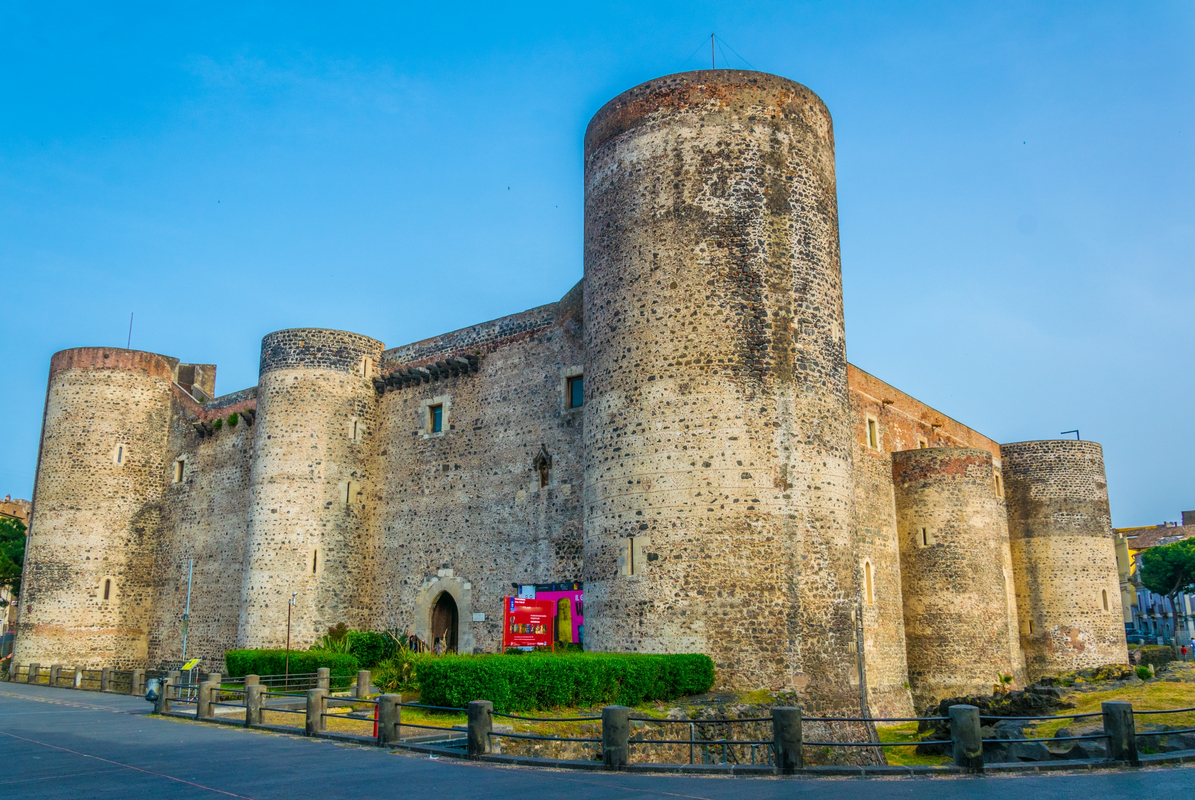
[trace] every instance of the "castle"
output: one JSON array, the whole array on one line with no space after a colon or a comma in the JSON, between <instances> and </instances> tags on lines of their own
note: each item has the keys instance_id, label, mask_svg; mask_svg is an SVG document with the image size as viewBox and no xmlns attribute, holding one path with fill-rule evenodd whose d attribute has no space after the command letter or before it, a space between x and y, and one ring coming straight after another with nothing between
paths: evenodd
<instances>
[{"instance_id":1,"label":"castle","mask_svg":"<svg viewBox=\"0 0 1195 800\"><path fill-rule=\"evenodd\" d=\"M795 690L809 710L906 715L941 697L989 689L1002 673L1022 684L1043 674L1127 660L1102 450L1092 442L1061 440L1000 445L846 361L832 124L824 103L805 86L765 73L718 70L670 75L626 91L599 110L585 133L584 278L557 303L397 348L342 330L292 329L264 336L258 386L217 397L214 367L141 351L91 347L59 351L51 360L15 662L157 667L180 658L189 564L194 561L187 651L217 669L229 647L283 647L290 610L292 642L304 648L331 625L411 631L462 652L496 652L502 641L503 600L517 583L582 582L585 647L598 651L705 652L716 661L720 686Z\"/></svg>"}]
</instances>

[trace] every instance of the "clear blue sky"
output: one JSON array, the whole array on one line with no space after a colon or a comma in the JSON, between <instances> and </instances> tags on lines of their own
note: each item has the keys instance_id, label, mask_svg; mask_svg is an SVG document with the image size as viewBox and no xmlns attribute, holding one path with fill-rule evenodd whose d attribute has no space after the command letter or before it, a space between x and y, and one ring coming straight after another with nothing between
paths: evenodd
<instances>
[{"instance_id":1,"label":"clear blue sky","mask_svg":"<svg viewBox=\"0 0 1195 800\"><path fill-rule=\"evenodd\" d=\"M713 30L738 52L719 53L719 66L752 67L801 81L823 97L835 120L849 356L852 362L1001 442L1054 437L1074 427L1105 446L1114 525L1153 524L1195 507L1192 344L1195 331L1195 6L1190 3L686 3L506 4L216 4L6 2L0 9L0 262L5 304L0 330L5 360L0 494L31 495L49 357L58 349L88 345L124 346L130 312L136 312L132 347L219 365L217 389L222 394L256 384L260 337L276 329L303 326L349 329L394 346L556 300L582 276L582 134L592 113L617 93L659 75L710 65L705 39Z\"/></svg>"}]
</instances>

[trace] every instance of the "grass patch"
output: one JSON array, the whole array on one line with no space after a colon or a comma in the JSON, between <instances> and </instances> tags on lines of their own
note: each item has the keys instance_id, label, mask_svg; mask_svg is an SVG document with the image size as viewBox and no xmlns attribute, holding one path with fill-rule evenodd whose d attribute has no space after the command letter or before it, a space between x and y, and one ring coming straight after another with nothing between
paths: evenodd
<instances>
[{"instance_id":1,"label":"grass patch","mask_svg":"<svg viewBox=\"0 0 1195 800\"><path fill-rule=\"evenodd\" d=\"M1135 710L1160 710L1195 706L1195 683L1154 680L1122 688L1100 691L1072 692L1062 698L1074 704L1075 709L1067 709L1068 713L1100 713L1102 703L1108 701L1126 701L1132 703ZM1102 729L1102 719L1097 717L1078 720L1049 720L1033 726L1026 735L1030 737L1052 737L1061 728L1067 728L1076 735L1083 732ZM1195 712L1155 715L1135 718L1138 730L1149 724L1181 725L1185 727L1195 727Z\"/></svg>"},{"instance_id":2,"label":"grass patch","mask_svg":"<svg viewBox=\"0 0 1195 800\"><path fill-rule=\"evenodd\" d=\"M937 766L951 763L951 757L943 755L919 755L915 753L916 748L911 746L903 747L883 747L889 766ZM917 721L890 725L877 725L876 729L881 743L898 742L916 742L921 740L921 736L917 732Z\"/></svg>"}]
</instances>

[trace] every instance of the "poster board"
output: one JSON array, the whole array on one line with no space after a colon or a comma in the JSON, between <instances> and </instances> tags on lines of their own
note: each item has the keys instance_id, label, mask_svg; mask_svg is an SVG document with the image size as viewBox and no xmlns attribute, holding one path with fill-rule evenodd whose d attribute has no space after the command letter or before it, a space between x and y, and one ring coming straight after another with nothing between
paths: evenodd
<instances>
[{"instance_id":1,"label":"poster board","mask_svg":"<svg viewBox=\"0 0 1195 800\"><path fill-rule=\"evenodd\" d=\"M555 603L518 597L506 597L504 601L503 647L547 647L552 645L553 618L555 611Z\"/></svg>"}]
</instances>

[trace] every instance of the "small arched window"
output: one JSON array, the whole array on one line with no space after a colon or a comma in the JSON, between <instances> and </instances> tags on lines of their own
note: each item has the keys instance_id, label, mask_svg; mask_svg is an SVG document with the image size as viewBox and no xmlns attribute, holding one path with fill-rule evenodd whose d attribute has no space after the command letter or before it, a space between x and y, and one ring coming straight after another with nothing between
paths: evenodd
<instances>
[{"instance_id":1,"label":"small arched window","mask_svg":"<svg viewBox=\"0 0 1195 800\"><path fill-rule=\"evenodd\" d=\"M1108 612L1109 609L1108 594L1105 588L1102 592L1102 597L1103 609Z\"/></svg>"},{"instance_id":2,"label":"small arched window","mask_svg":"<svg viewBox=\"0 0 1195 800\"><path fill-rule=\"evenodd\" d=\"M867 605L874 605L875 599L874 592L873 569L870 561L865 561L864 566L865 594Z\"/></svg>"}]
</instances>

